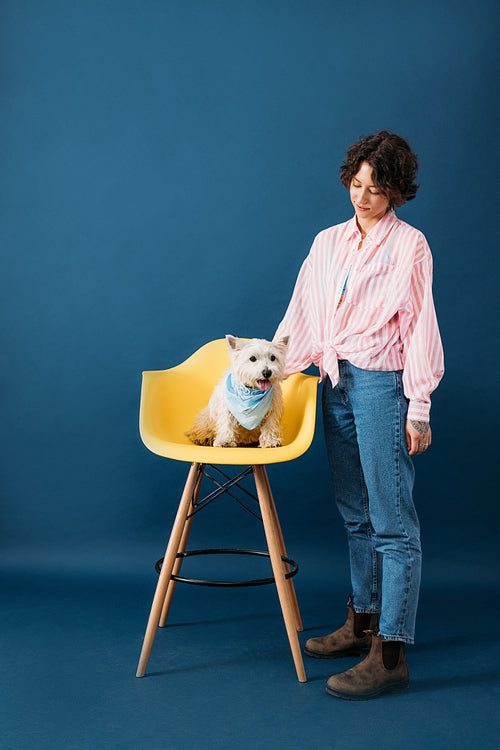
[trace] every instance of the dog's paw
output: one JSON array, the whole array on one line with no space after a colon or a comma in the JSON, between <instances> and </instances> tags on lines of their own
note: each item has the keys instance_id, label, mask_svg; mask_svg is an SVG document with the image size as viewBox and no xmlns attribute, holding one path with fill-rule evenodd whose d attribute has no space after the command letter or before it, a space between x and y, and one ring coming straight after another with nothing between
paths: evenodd
<instances>
[{"instance_id":1,"label":"dog's paw","mask_svg":"<svg viewBox=\"0 0 500 750\"><path fill-rule=\"evenodd\" d=\"M237 447L237 445L236 441L232 440L228 440L220 439L216 438L213 442L213 446L216 447Z\"/></svg>"},{"instance_id":2,"label":"dog's paw","mask_svg":"<svg viewBox=\"0 0 500 750\"><path fill-rule=\"evenodd\" d=\"M202 438L192 437L188 435L188 436L193 444L201 446L211 446L212 444L211 440L207 438L203 439Z\"/></svg>"},{"instance_id":3,"label":"dog's paw","mask_svg":"<svg viewBox=\"0 0 500 750\"><path fill-rule=\"evenodd\" d=\"M262 448L269 448L280 447L282 444L282 440L279 438L261 438L259 441L259 446Z\"/></svg>"}]
</instances>

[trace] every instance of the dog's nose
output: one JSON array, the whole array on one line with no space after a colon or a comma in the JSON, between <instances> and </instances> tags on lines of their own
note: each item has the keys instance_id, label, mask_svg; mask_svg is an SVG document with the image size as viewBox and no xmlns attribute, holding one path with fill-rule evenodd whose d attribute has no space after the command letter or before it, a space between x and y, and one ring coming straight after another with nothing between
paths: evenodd
<instances>
[{"instance_id":1,"label":"dog's nose","mask_svg":"<svg viewBox=\"0 0 500 750\"><path fill-rule=\"evenodd\" d=\"M266 369L262 371L262 374L264 379L268 379L271 377L272 373L273 372L269 369Z\"/></svg>"}]
</instances>

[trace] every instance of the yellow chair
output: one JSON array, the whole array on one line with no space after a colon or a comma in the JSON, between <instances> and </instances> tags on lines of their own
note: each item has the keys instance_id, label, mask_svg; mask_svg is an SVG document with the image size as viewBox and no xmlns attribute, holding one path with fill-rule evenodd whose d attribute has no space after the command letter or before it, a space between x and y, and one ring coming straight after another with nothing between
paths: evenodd
<instances>
[{"instance_id":1,"label":"yellow chair","mask_svg":"<svg viewBox=\"0 0 500 750\"><path fill-rule=\"evenodd\" d=\"M165 626L177 580L205 585L253 585L275 581L299 682L306 682L306 677L297 632L303 630L292 578L298 567L287 555L265 465L291 460L306 452L314 435L317 387L318 378L300 373L290 376L283 384L284 414L282 422L283 445L273 448L245 447L227 448L195 445L183 434L191 425L196 414L207 404L214 387L230 364L226 340L220 339L206 344L180 365L164 371L143 372L140 414L140 431L142 440L149 450L158 455L191 463L187 479L164 558L156 564L160 574L150 614L136 676L144 677L158 625ZM243 477L253 472L268 549L268 554L247 550L208 550L185 552L194 515L202 507L223 492L231 494ZM224 552L267 555L271 561L274 578L234 583L181 579L179 573L183 558L191 554L218 553ZM220 483L206 472L206 465L246 465L247 469L233 479L217 469L227 482ZM216 491L203 500L198 500L203 476L207 476L219 486Z\"/></svg>"}]
</instances>

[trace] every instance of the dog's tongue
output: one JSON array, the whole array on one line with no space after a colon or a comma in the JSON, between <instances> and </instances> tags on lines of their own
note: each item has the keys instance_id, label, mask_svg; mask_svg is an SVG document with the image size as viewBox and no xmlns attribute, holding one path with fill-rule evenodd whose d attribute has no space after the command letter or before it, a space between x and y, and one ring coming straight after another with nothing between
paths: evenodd
<instances>
[{"instance_id":1,"label":"dog's tongue","mask_svg":"<svg viewBox=\"0 0 500 750\"><path fill-rule=\"evenodd\" d=\"M266 391L271 387L271 384L269 380L265 379L258 381L259 387L261 390Z\"/></svg>"}]
</instances>

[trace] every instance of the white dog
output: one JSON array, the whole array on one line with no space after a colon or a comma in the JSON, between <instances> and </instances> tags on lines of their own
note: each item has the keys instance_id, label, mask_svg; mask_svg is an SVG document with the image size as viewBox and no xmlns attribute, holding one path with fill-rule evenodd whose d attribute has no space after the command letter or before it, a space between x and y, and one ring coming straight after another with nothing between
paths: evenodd
<instances>
[{"instance_id":1,"label":"white dog","mask_svg":"<svg viewBox=\"0 0 500 750\"><path fill-rule=\"evenodd\" d=\"M282 441L280 423L283 412L281 385L283 378L289 336L274 342L259 339L245 340L226 335L232 365L215 388L207 406L198 414L192 427L186 434L195 444L229 447L257 444L264 448L280 446Z\"/></svg>"}]
</instances>

